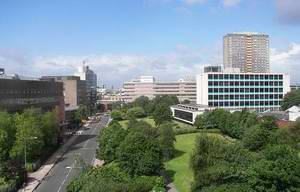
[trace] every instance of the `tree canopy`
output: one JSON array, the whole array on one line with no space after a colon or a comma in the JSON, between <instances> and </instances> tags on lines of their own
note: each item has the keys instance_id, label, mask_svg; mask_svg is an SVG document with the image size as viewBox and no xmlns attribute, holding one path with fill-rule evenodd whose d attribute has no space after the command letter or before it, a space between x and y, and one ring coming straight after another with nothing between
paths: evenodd
<instances>
[{"instance_id":1,"label":"tree canopy","mask_svg":"<svg viewBox=\"0 0 300 192\"><path fill-rule=\"evenodd\" d=\"M300 105L300 90L295 90L293 91L292 91L286 94L283 99L282 104L281 106L283 110L287 110L289 108L293 106L297 106Z\"/></svg>"}]
</instances>

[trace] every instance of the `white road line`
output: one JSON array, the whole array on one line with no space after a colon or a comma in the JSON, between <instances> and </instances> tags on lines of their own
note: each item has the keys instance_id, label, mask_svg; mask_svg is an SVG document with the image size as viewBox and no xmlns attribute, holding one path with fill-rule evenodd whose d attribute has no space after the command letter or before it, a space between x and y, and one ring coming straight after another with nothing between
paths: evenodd
<instances>
[{"instance_id":1,"label":"white road line","mask_svg":"<svg viewBox=\"0 0 300 192\"><path fill-rule=\"evenodd\" d=\"M75 160L72 165L64 179L61 184L57 192L61 192L60 191L62 187L66 181L68 177L75 165L76 161L77 160Z\"/></svg>"}]
</instances>

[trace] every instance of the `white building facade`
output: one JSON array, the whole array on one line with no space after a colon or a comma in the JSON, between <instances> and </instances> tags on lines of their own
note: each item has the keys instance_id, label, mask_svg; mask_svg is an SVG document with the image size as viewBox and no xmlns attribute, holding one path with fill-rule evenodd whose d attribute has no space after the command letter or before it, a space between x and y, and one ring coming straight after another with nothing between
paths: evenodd
<instances>
[{"instance_id":1,"label":"white building facade","mask_svg":"<svg viewBox=\"0 0 300 192\"><path fill-rule=\"evenodd\" d=\"M246 109L258 111L275 110L279 109L284 95L290 91L290 79L289 75L278 73L234 73L220 72L218 73L204 73L197 76L197 104L206 105L210 107L222 108L230 110L237 110Z\"/></svg>"}]
</instances>

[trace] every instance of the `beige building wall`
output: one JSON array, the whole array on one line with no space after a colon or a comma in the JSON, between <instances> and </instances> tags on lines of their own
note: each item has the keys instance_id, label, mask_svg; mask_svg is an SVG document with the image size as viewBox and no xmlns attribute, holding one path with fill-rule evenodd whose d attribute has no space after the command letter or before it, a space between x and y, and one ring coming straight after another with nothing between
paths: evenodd
<instances>
[{"instance_id":1,"label":"beige building wall","mask_svg":"<svg viewBox=\"0 0 300 192\"><path fill-rule=\"evenodd\" d=\"M122 97L125 102L132 102L137 98L141 96L146 96L150 99L152 99L156 96L161 95L173 95L177 96L180 102L185 101L183 100L188 100L192 102L196 102L196 82L194 81L178 81L162 82L158 81L148 82L144 82L140 80L133 80L128 82L124 82L123 86Z\"/></svg>"}]
</instances>

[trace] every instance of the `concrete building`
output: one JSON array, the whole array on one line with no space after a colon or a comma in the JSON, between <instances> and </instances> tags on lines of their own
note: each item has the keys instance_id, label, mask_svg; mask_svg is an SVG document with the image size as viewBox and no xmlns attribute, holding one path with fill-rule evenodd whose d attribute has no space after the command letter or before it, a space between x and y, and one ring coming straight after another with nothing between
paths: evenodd
<instances>
[{"instance_id":1,"label":"concrete building","mask_svg":"<svg viewBox=\"0 0 300 192\"><path fill-rule=\"evenodd\" d=\"M172 112L173 118L190 124L194 124L195 120L197 116L202 114L207 111L209 111L215 109L215 108L203 105L191 104L193 105L187 104L180 104L172 106L170 108Z\"/></svg>"},{"instance_id":2,"label":"concrete building","mask_svg":"<svg viewBox=\"0 0 300 192\"><path fill-rule=\"evenodd\" d=\"M140 78L131 80L132 81L124 82L123 86L122 95L124 101L127 102L131 102L133 101L140 96L146 96L151 99L152 99L156 96L161 95L173 95L177 96L180 102L186 100L188 100L192 102L196 102L196 82L191 80L187 81L182 79L178 81L156 81L154 77L152 76L141 76Z\"/></svg>"},{"instance_id":3,"label":"concrete building","mask_svg":"<svg viewBox=\"0 0 300 192\"><path fill-rule=\"evenodd\" d=\"M86 81L86 90L88 103L88 107L90 110L91 111L95 110L97 99L97 75L88 67L90 66L83 66L78 68L78 72L77 72L73 75L81 77L80 78L80 80L82 80Z\"/></svg>"},{"instance_id":4,"label":"concrete building","mask_svg":"<svg viewBox=\"0 0 300 192\"><path fill-rule=\"evenodd\" d=\"M197 104L189 105L182 105L171 106L174 118L185 122L193 124L197 115L201 114L206 111L216 108L222 108L231 111L237 111L245 109L260 112L279 110L284 95L290 91L290 79L289 75L278 73L239 73L227 71L221 72L211 72L203 73L197 76Z\"/></svg>"},{"instance_id":5,"label":"concrete building","mask_svg":"<svg viewBox=\"0 0 300 192\"><path fill-rule=\"evenodd\" d=\"M266 73L270 72L269 59L269 36L265 34L245 32L243 33L231 33L224 36L223 41L223 60L224 68L239 68L241 72L246 73Z\"/></svg>"},{"instance_id":6,"label":"concrete building","mask_svg":"<svg viewBox=\"0 0 300 192\"><path fill-rule=\"evenodd\" d=\"M64 95L65 107L68 108L76 108L81 104L85 105L87 104L87 100L86 95L87 95L86 90L86 81L80 80L80 77L74 76L44 76L40 79L45 80L50 80L63 83L64 91Z\"/></svg>"},{"instance_id":7,"label":"concrete building","mask_svg":"<svg viewBox=\"0 0 300 192\"><path fill-rule=\"evenodd\" d=\"M217 73L204 73L197 76L197 104L206 105L213 107L223 108L231 110L240 110L246 108L250 110L261 111L272 110L276 110L280 108L280 105L285 94L290 91L290 79L289 75L278 73L230 73L221 72Z\"/></svg>"},{"instance_id":8,"label":"concrete building","mask_svg":"<svg viewBox=\"0 0 300 192\"><path fill-rule=\"evenodd\" d=\"M54 82L35 80L36 81L30 80L26 80L6 78L0 78L0 108L5 110L9 112L19 112L27 108L34 107L39 108L43 111L49 111L54 109L58 110L57 111L58 118L61 124L64 120L64 105L63 84L59 82Z\"/></svg>"}]
</instances>

